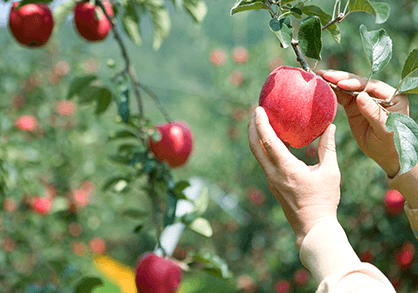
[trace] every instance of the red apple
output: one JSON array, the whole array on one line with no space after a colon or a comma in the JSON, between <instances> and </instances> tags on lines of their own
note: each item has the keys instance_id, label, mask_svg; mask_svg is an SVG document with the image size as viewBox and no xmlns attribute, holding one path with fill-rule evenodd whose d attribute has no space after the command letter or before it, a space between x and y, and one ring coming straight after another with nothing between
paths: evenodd
<instances>
[{"instance_id":1,"label":"red apple","mask_svg":"<svg viewBox=\"0 0 418 293\"><path fill-rule=\"evenodd\" d=\"M9 16L9 28L16 40L23 45L34 48L44 46L47 42L52 32L54 24L53 17L49 7L43 3L39 3L27 4L17 9L18 2L13 2Z\"/></svg>"},{"instance_id":2,"label":"red apple","mask_svg":"<svg viewBox=\"0 0 418 293\"><path fill-rule=\"evenodd\" d=\"M391 190L386 191L384 198L384 202L387 213L391 215L396 216L402 213L403 211L405 201L402 195L399 191L393 189L389 189Z\"/></svg>"},{"instance_id":3,"label":"red apple","mask_svg":"<svg viewBox=\"0 0 418 293\"><path fill-rule=\"evenodd\" d=\"M104 240L99 237L98 237L91 239L89 242L89 246L91 250L95 253L103 253L105 250L106 246Z\"/></svg>"},{"instance_id":4,"label":"red apple","mask_svg":"<svg viewBox=\"0 0 418 293\"><path fill-rule=\"evenodd\" d=\"M238 70L235 70L231 72L229 76L229 80L232 85L239 86L243 84L245 80L244 76L242 72Z\"/></svg>"},{"instance_id":5,"label":"red apple","mask_svg":"<svg viewBox=\"0 0 418 293\"><path fill-rule=\"evenodd\" d=\"M294 274L294 279L295 283L299 285L299 286L303 286L307 284L308 283L310 274L308 270L304 268L299 268Z\"/></svg>"},{"instance_id":6,"label":"red apple","mask_svg":"<svg viewBox=\"0 0 418 293\"><path fill-rule=\"evenodd\" d=\"M182 272L179 266L170 260L158 256L151 252L143 255L138 262L136 270L136 285L138 292L145 293L176 293L181 281Z\"/></svg>"},{"instance_id":7,"label":"red apple","mask_svg":"<svg viewBox=\"0 0 418 293\"><path fill-rule=\"evenodd\" d=\"M210 54L210 62L215 66L220 66L224 63L226 59L226 55L224 51L221 49L214 49Z\"/></svg>"},{"instance_id":8,"label":"red apple","mask_svg":"<svg viewBox=\"0 0 418 293\"><path fill-rule=\"evenodd\" d=\"M290 292L290 283L286 280L279 280L275 285L275 289L277 293L285 293Z\"/></svg>"},{"instance_id":9,"label":"red apple","mask_svg":"<svg viewBox=\"0 0 418 293\"><path fill-rule=\"evenodd\" d=\"M110 22L99 6L95 6L89 2L81 2L76 5L74 12L74 20L76 28L79 34L87 40L92 41L100 41L106 38L108 34L112 27ZM108 1L102 1L108 15L111 17L113 16L113 11L111 5Z\"/></svg>"},{"instance_id":10,"label":"red apple","mask_svg":"<svg viewBox=\"0 0 418 293\"><path fill-rule=\"evenodd\" d=\"M259 100L259 105L263 107L267 114L270 123L279 138L284 142L289 144L295 148L300 148L305 147L321 135L332 122L335 116L337 108L337 102L336 95L327 82L312 73L306 72L301 69L287 66L283 66L273 70L262 87Z\"/></svg>"},{"instance_id":11,"label":"red apple","mask_svg":"<svg viewBox=\"0 0 418 293\"><path fill-rule=\"evenodd\" d=\"M73 101L69 100L63 100L59 102L58 102L55 108L55 111L59 114L65 116L69 116L73 114L74 113L76 109L76 105Z\"/></svg>"},{"instance_id":12,"label":"red apple","mask_svg":"<svg viewBox=\"0 0 418 293\"><path fill-rule=\"evenodd\" d=\"M406 242L401 248L396 255L396 261L398 265L401 269L409 268L413 263L413 262L415 255L415 247L413 243L411 242Z\"/></svg>"},{"instance_id":13,"label":"red apple","mask_svg":"<svg viewBox=\"0 0 418 293\"><path fill-rule=\"evenodd\" d=\"M46 198L45 198L37 196L32 199L32 207L34 210L36 212L41 215L45 215L49 213L49 212L52 207L52 201Z\"/></svg>"},{"instance_id":14,"label":"red apple","mask_svg":"<svg viewBox=\"0 0 418 293\"><path fill-rule=\"evenodd\" d=\"M15 127L18 129L23 130L28 132L32 132L39 126L35 117L31 115L21 115L15 122Z\"/></svg>"},{"instance_id":15,"label":"red apple","mask_svg":"<svg viewBox=\"0 0 418 293\"><path fill-rule=\"evenodd\" d=\"M247 49L246 49L243 47L238 47L233 50L232 57L235 62L239 64L244 64L248 59L248 54L249 56Z\"/></svg>"},{"instance_id":16,"label":"red apple","mask_svg":"<svg viewBox=\"0 0 418 293\"><path fill-rule=\"evenodd\" d=\"M156 127L161 134L161 140L157 141L157 142L150 139L149 144L151 150L157 159L160 161L168 163L172 168L181 166L186 163L193 148L193 135L187 123L180 121L156 125Z\"/></svg>"}]
</instances>

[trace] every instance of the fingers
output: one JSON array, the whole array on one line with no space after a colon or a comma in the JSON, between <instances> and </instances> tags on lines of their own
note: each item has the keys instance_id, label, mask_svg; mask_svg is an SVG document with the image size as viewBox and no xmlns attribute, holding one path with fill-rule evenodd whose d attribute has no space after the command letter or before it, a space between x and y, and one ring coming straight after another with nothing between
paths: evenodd
<instances>
[{"instance_id":1,"label":"fingers","mask_svg":"<svg viewBox=\"0 0 418 293\"><path fill-rule=\"evenodd\" d=\"M277 136L270 124L267 115L262 107L257 107L255 110L255 116L252 117L249 124L249 128L250 148L257 160L266 172L275 165L280 168L283 168L293 163L294 157L293 156L285 145Z\"/></svg>"},{"instance_id":2,"label":"fingers","mask_svg":"<svg viewBox=\"0 0 418 293\"><path fill-rule=\"evenodd\" d=\"M365 92L361 92L357 97L356 101L359 109L361 113L366 119L377 134L386 134L387 132L385 128L385 124L387 119L387 116L383 109L381 109L371 97Z\"/></svg>"},{"instance_id":3,"label":"fingers","mask_svg":"<svg viewBox=\"0 0 418 293\"><path fill-rule=\"evenodd\" d=\"M338 168L336 148L335 141L335 137L336 125L332 124L328 126L328 127L322 135L319 141L318 150L318 154L321 167L322 166L327 166L332 168L336 166Z\"/></svg>"}]
</instances>

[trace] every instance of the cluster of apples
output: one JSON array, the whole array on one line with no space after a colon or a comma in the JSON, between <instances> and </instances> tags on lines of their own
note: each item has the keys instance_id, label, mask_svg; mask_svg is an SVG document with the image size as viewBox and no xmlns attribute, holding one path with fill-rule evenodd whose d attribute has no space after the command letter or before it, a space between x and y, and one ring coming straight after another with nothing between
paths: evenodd
<instances>
[{"instance_id":1,"label":"cluster of apples","mask_svg":"<svg viewBox=\"0 0 418 293\"><path fill-rule=\"evenodd\" d=\"M48 41L52 33L54 26L54 19L49 6L43 3L33 3L20 6L20 2L14 2L11 8L9 16L9 27L12 34L19 43L30 48L35 48L44 46ZM77 31L82 37L89 41L100 41L105 39L112 27L110 22L102 11L99 6L91 4L90 2L80 2L75 6L74 13L74 23ZM107 14L112 18L113 12L111 5L108 1L102 1Z\"/></svg>"}]
</instances>

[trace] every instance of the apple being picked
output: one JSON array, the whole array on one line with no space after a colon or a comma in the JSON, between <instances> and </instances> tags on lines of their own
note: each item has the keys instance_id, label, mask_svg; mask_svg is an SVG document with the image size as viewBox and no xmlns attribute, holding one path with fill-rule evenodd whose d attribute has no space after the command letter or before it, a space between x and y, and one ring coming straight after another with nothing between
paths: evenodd
<instances>
[{"instance_id":1,"label":"apple being picked","mask_svg":"<svg viewBox=\"0 0 418 293\"><path fill-rule=\"evenodd\" d=\"M154 141L150 138L149 145L151 150L156 158L160 161L168 163L173 168L182 166L186 163L193 149L193 135L187 123L180 121L170 122L172 123L159 124L155 126L161 134L161 139L158 141Z\"/></svg>"},{"instance_id":2,"label":"apple being picked","mask_svg":"<svg viewBox=\"0 0 418 293\"><path fill-rule=\"evenodd\" d=\"M44 46L50 37L53 29L54 23L52 14L50 9L45 3L33 3L24 5L19 8L17 8L20 2L13 2L9 16L9 27L12 34L19 43L25 46L33 48Z\"/></svg>"},{"instance_id":3,"label":"apple being picked","mask_svg":"<svg viewBox=\"0 0 418 293\"><path fill-rule=\"evenodd\" d=\"M301 148L308 145L323 133L332 122L336 114L337 106L337 100L334 92L326 81L312 73L307 72L301 69L287 66L281 66L272 71L265 82L260 93L259 105L263 107L269 119L270 124L279 138L284 142L295 148Z\"/></svg>"},{"instance_id":4,"label":"apple being picked","mask_svg":"<svg viewBox=\"0 0 418 293\"><path fill-rule=\"evenodd\" d=\"M138 262L136 270L136 285L138 292L145 293L175 293L180 285L182 272L179 266L170 260L158 256L151 252L143 255Z\"/></svg>"}]
</instances>

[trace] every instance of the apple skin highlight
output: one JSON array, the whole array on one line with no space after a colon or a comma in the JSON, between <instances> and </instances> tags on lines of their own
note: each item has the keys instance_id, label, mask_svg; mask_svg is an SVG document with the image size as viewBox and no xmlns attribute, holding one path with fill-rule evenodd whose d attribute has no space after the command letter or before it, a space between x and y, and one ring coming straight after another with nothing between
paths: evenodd
<instances>
[{"instance_id":1,"label":"apple skin highlight","mask_svg":"<svg viewBox=\"0 0 418 293\"><path fill-rule=\"evenodd\" d=\"M272 71L266 80L263 86L260 94L259 103L265 110L272 128L280 139L295 148L301 148L307 146L324 132L334 119L337 111L337 102L336 95L327 82L312 73L307 72L301 69L288 66L281 66Z\"/></svg>"}]
</instances>

